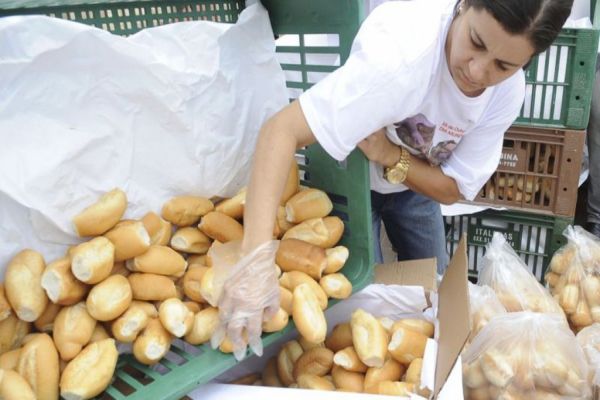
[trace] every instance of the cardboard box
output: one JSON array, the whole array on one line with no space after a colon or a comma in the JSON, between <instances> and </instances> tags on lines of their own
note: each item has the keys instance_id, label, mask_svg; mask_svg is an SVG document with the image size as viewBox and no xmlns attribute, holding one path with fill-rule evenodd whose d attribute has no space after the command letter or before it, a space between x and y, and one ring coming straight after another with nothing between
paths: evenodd
<instances>
[{"instance_id":1,"label":"cardboard box","mask_svg":"<svg viewBox=\"0 0 600 400\"><path fill-rule=\"evenodd\" d=\"M349 315L357 304L369 311L369 306L376 312L370 311L376 316L383 316L376 311L385 310L388 302L387 312L396 312L388 306L393 303L399 313L403 315L412 312L420 313L431 304L429 311L436 327L436 338L428 342L424 358L422 380L432 390L433 398L444 400L457 400L463 398L462 387L462 370L460 360L460 354L470 333L470 317L467 278L466 240L463 236L440 285L436 292L436 264L434 259L428 259L379 265L375 267L375 284L371 285L349 299L340 302L327 310L326 315L330 330L337 323L350 320ZM371 399L382 399L382 396L356 393L309 391L296 389L233 385L225 383L251 373L261 372L269 358L277 354L281 345L297 336L295 332L275 343L266 350L262 358L254 356L243 361L211 383L200 387L188 395L191 399L213 400L230 399L275 399L279 398L305 400L308 395L312 399L366 400ZM385 295L380 300L381 304L369 304L360 298L370 292L376 293L386 289ZM362 303L352 303L356 299L361 299ZM410 399L423 399L416 395Z\"/></svg>"}]
</instances>

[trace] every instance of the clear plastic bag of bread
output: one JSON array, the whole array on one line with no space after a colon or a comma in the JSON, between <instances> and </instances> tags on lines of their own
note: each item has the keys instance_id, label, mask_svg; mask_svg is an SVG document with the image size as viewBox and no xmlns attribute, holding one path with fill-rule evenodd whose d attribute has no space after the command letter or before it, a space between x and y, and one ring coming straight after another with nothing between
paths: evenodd
<instances>
[{"instance_id":1,"label":"clear plastic bag of bread","mask_svg":"<svg viewBox=\"0 0 600 400\"><path fill-rule=\"evenodd\" d=\"M491 287L508 312L529 311L547 313L555 313L564 317L562 310L550 294L536 279L528 270L526 265L507 242L502 234L495 232L491 241L487 246L487 250L482 262L482 267L479 273L478 284Z\"/></svg>"},{"instance_id":2,"label":"clear plastic bag of bread","mask_svg":"<svg viewBox=\"0 0 600 400\"><path fill-rule=\"evenodd\" d=\"M566 314L573 329L578 331L594 323L600 323L600 240L579 226L568 226L562 234L568 239L568 243L556 252L549 265L549 269L545 276L550 291Z\"/></svg>"},{"instance_id":3,"label":"clear plastic bag of bread","mask_svg":"<svg viewBox=\"0 0 600 400\"><path fill-rule=\"evenodd\" d=\"M583 351L572 332L561 317L555 314L548 314L529 312L517 312L496 316L487 324L463 354L463 382L466 400L493 399L543 399L570 400L591 398L591 387L588 380L588 368Z\"/></svg>"},{"instance_id":4,"label":"clear plastic bag of bread","mask_svg":"<svg viewBox=\"0 0 600 400\"><path fill-rule=\"evenodd\" d=\"M589 373L590 381L595 388L595 390L600 392L600 323L595 323L581 330L576 337L586 356L590 370Z\"/></svg>"},{"instance_id":5,"label":"clear plastic bag of bread","mask_svg":"<svg viewBox=\"0 0 600 400\"><path fill-rule=\"evenodd\" d=\"M489 286L483 285L476 285L469 282L469 295L471 318L471 333L468 341L471 342L475 337L487 324L492 318L498 315L506 314L506 309L502 303L499 300L496 294Z\"/></svg>"}]
</instances>

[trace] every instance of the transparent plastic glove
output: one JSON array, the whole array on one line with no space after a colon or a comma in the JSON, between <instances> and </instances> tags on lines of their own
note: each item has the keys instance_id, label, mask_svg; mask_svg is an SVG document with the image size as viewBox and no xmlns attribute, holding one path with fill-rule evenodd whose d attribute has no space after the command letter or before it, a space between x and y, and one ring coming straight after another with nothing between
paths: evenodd
<instances>
[{"instance_id":1,"label":"transparent plastic glove","mask_svg":"<svg viewBox=\"0 0 600 400\"><path fill-rule=\"evenodd\" d=\"M275 256L279 242L275 241L266 242L245 256L240 258L241 248L241 241L234 241L212 248L210 254L212 259L214 275L213 283L214 295L211 303L219 308L219 325L211 339L211 346L216 349L227 336L233 344L234 354L237 360L244 359L247 343L256 355L261 356L263 351L261 338L262 328L262 322L273 317L279 308L279 285L275 261Z\"/></svg>"}]
</instances>

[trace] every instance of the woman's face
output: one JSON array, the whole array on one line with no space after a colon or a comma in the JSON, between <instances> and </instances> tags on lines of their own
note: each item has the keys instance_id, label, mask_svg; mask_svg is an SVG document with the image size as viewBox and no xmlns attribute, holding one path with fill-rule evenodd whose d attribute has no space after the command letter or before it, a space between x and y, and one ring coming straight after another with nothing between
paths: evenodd
<instances>
[{"instance_id":1,"label":"woman's face","mask_svg":"<svg viewBox=\"0 0 600 400\"><path fill-rule=\"evenodd\" d=\"M467 8L464 8L454 20L448 34L445 49L450 72L455 82L462 92L469 96L475 96L481 93L485 88L495 85L509 77L524 66L530 59L534 53L534 49L529 40L523 35L514 35L506 32L487 10L477 10L471 7Z\"/></svg>"}]
</instances>

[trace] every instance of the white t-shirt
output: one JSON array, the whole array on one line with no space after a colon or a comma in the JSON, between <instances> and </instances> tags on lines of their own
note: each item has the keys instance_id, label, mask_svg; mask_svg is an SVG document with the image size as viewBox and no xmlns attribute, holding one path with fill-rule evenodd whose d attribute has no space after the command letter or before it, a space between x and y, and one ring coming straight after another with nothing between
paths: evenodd
<instances>
[{"instance_id":1,"label":"white t-shirt","mask_svg":"<svg viewBox=\"0 0 600 400\"><path fill-rule=\"evenodd\" d=\"M479 97L469 97L463 94L451 77L446 61L444 47L447 32L451 22L455 0L415 0L384 3L375 9L363 23L353 43L351 54L346 63L300 96L300 104L309 125L319 143L333 158L343 161L359 142L383 127L387 127L387 135L392 142L407 147L411 153L441 167L444 174L455 179L463 198L472 199L496 169L500 158L504 133L518 115L525 93L524 72L520 70L498 85L488 88ZM389 184L383 177L383 167L371 162L371 188L381 194L407 190L406 186Z\"/></svg>"}]
</instances>

